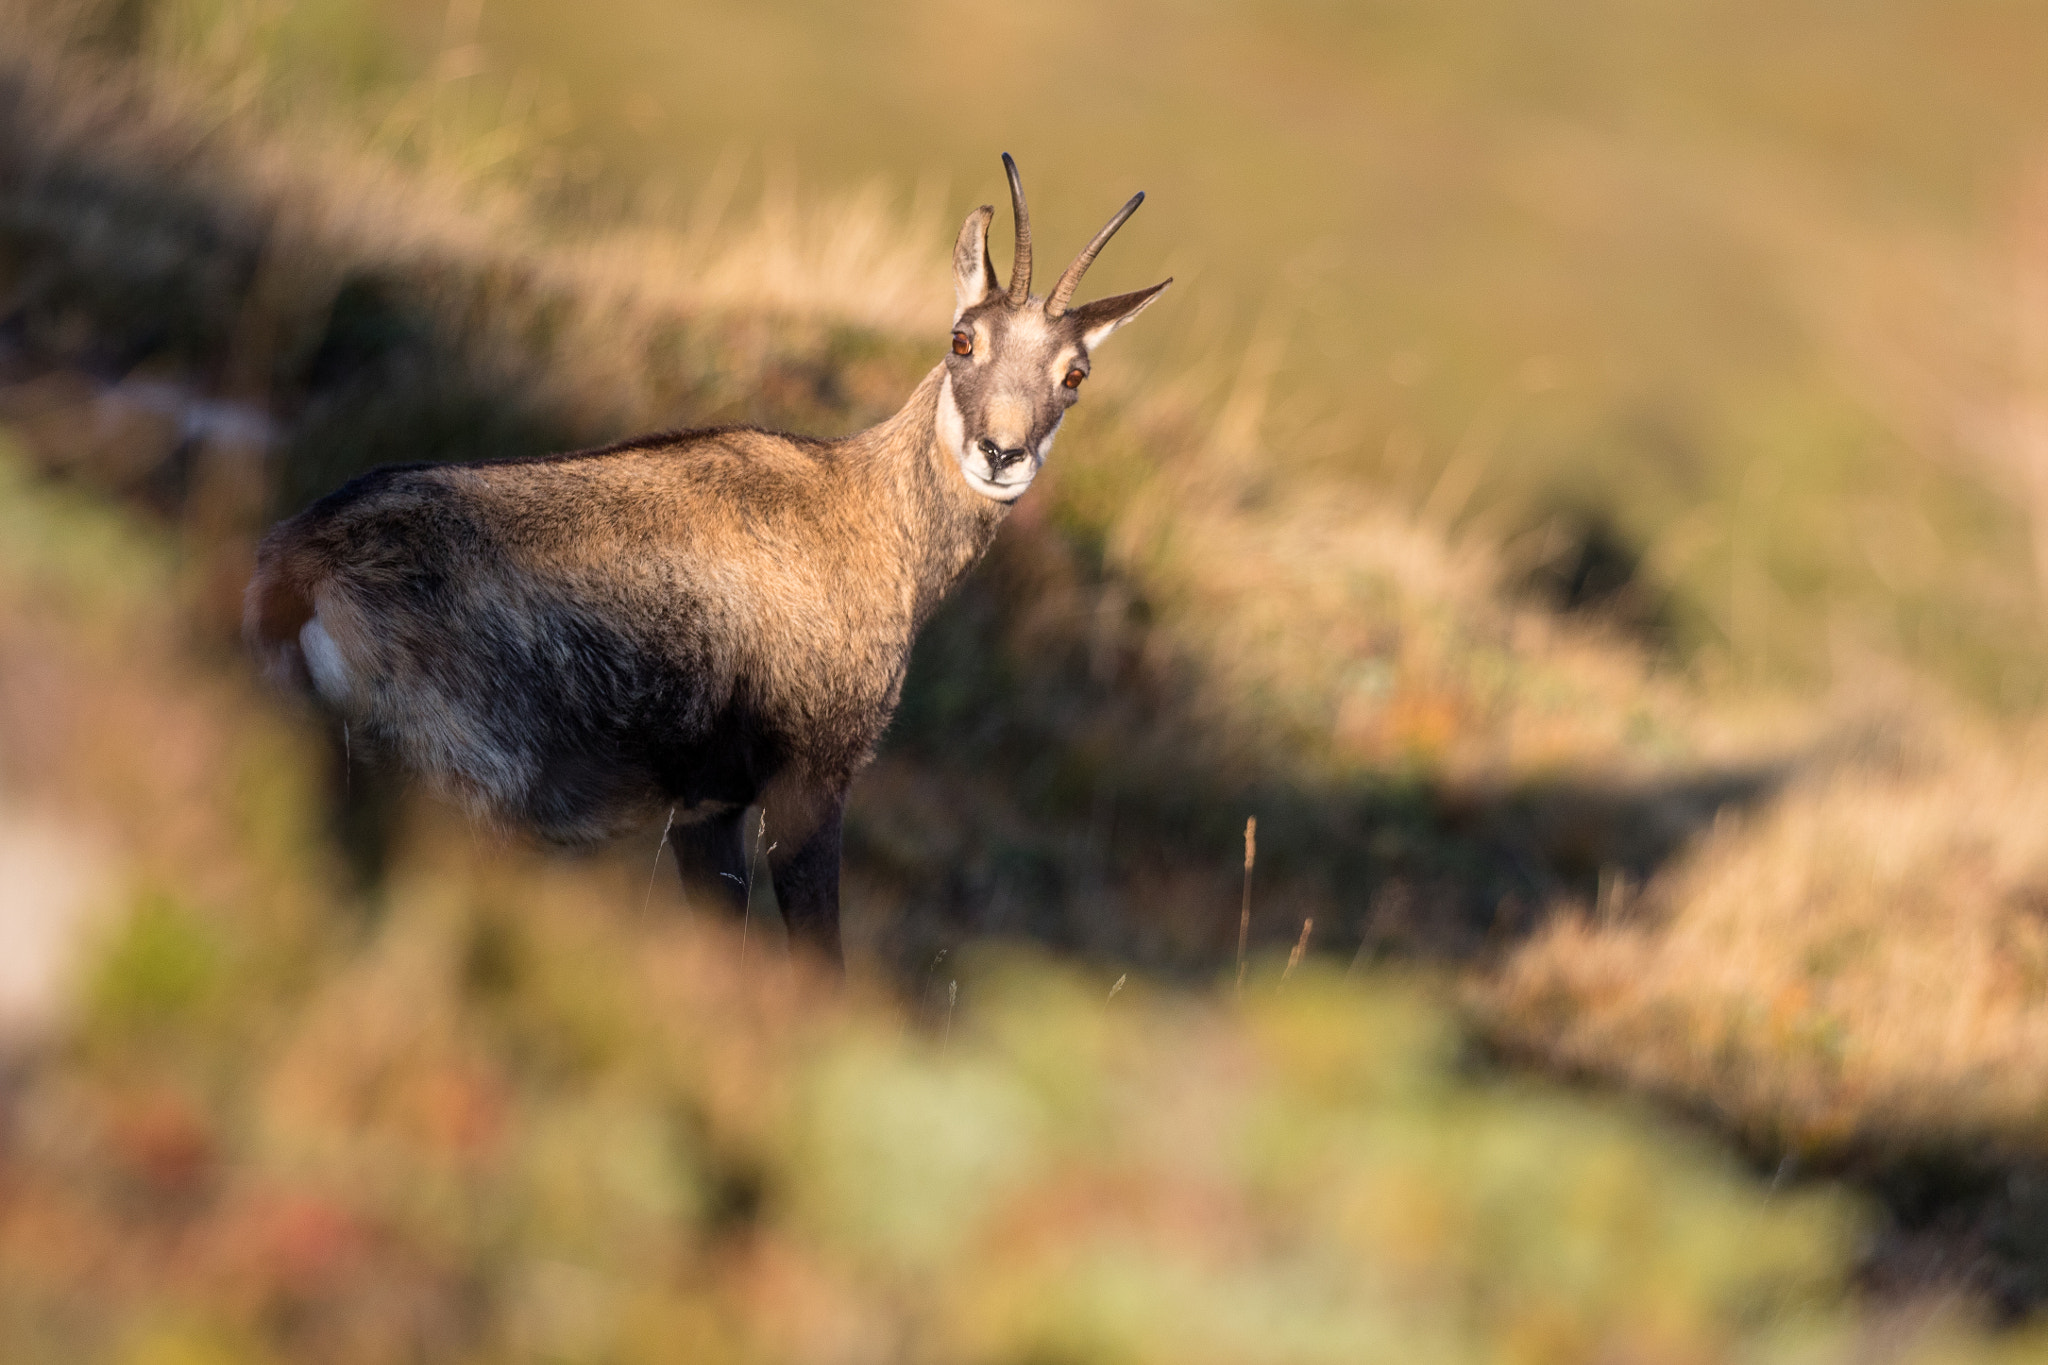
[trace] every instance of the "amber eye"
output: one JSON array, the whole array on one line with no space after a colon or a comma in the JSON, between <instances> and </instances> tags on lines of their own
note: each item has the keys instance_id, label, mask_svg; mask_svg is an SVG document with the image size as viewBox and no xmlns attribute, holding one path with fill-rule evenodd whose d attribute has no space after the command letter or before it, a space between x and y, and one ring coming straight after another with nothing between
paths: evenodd
<instances>
[{"instance_id":1,"label":"amber eye","mask_svg":"<svg viewBox=\"0 0 2048 1365\"><path fill-rule=\"evenodd\" d=\"M1078 367L1069 369L1063 381L1064 386L1070 389L1077 389L1085 378L1087 374Z\"/></svg>"},{"instance_id":2,"label":"amber eye","mask_svg":"<svg viewBox=\"0 0 2048 1365\"><path fill-rule=\"evenodd\" d=\"M952 337L952 350L954 354L964 356L968 355L972 352L973 344L971 335L964 331L955 331Z\"/></svg>"}]
</instances>

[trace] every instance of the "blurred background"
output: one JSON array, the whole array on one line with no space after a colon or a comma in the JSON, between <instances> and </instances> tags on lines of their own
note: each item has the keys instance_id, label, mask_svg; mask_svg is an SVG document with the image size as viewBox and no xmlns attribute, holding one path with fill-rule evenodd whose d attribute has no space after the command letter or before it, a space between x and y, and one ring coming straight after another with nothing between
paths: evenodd
<instances>
[{"instance_id":1,"label":"blurred background","mask_svg":"<svg viewBox=\"0 0 2048 1365\"><path fill-rule=\"evenodd\" d=\"M175 1364L290 1361L1949 1361L2038 1358L2048 1271L2048 175L2048 18L2018 0L1277 4L1044 4L1027 13L684 0L0 0L0 1359ZM653 826L600 851L550 856L470 825L254 679L238 640L241 592L264 527L376 464L567 450L655 428L740 421L833 436L887 416L941 353L959 220L1002 195L1001 151L1021 163L1045 260L1062 262L1133 189L1148 200L1089 276L1095 294L1178 280L1107 352L1045 475L918 646L900 715L848 814L846 988L788 959L765 884L739 931L690 916Z\"/></svg>"}]
</instances>

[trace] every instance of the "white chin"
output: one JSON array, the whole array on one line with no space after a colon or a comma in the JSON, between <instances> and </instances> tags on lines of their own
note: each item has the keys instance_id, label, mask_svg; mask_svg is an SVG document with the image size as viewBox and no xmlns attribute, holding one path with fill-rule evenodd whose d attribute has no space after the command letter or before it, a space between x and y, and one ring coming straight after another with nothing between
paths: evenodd
<instances>
[{"instance_id":1,"label":"white chin","mask_svg":"<svg viewBox=\"0 0 2048 1365\"><path fill-rule=\"evenodd\" d=\"M974 472L963 464L960 468L964 478L975 492L992 500L1006 503L1015 501L1028 487L1032 480L1028 477L1020 481L1008 483L998 483Z\"/></svg>"}]
</instances>

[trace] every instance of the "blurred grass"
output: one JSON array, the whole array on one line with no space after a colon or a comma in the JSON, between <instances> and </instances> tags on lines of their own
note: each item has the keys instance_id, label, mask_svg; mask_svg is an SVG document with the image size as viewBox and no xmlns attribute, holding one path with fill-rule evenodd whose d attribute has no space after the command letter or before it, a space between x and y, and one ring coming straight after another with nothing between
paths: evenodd
<instances>
[{"instance_id":1,"label":"blurred grass","mask_svg":"<svg viewBox=\"0 0 2048 1365\"><path fill-rule=\"evenodd\" d=\"M914 8L854 21L806 10L679 11L571 25L539 5L394 13L382 28L352 5L84 6L67 41L12 12L0 81L0 411L28 455L0 473L0 807L88 831L120 893L66 1018L24 1066L0 1252L35 1273L5 1313L47 1357L222 1358L631 1358L683 1340L716 1357L993 1359L1320 1359L1372 1348L1408 1359L1865 1358L1836 1294L1858 1248L1835 1212L1780 1218L1683 1142L1447 1062L1442 1010L1377 975L1383 956L1451 959L1484 1033L1518 1057L1670 1096L1774 1158L1847 1167L1881 1189L1899 1161L1985 1171L2002 1223L1987 1234L1934 1197L1935 1269L1901 1279L2039 1301L2040 1026L2038 793L2031 722L1983 718L1922 668L2025 711L2041 645L2024 482L1971 444L2033 401L2001 272L2026 258L2003 216L2030 156L2032 12L2012 5L1567 10L1119 10L1059 61L1060 11L999 22L1038 104L935 88L970 35ZM898 727L856 796L847 874L857 970L908 985L909 1003L819 1002L688 925L640 917L656 836L580 867L488 847L413 806L377 824L378 781L250 698L230 642L250 541L265 519L373 463L546 450L663 424L734 419L843 432L888 410L932 355L952 213L995 189L983 161L1000 135L1023 158L1048 240L1078 239L1142 165L1158 199L1104 262L1103 290L1199 264L1184 321L1125 342L995 553L921 641ZM963 937L1016 938L1206 983L1235 940L1237 830L1261 814L1255 939L1360 962L1364 984L1300 976L1241 1007L1028 966L952 965ZM1750 1243L1814 1313L1805 1349L1758 1309ZM642 128L686 190L665 199L621 126ZM1110 71L1115 33L1156 36L1152 63ZM1037 108L1084 109L1115 137L1030 123ZM622 73L673 59L673 107ZM723 149L782 137L774 176Z\"/></svg>"},{"instance_id":2,"label":"blurred grass","mask_svg":"<svg viewBox=\"0 0 2048 1365\"><path fill-rule=\"evenodd\" d=\"M2006 347L2006 317L1956 315L1954 288L1998 291L2023 244L2048 104L2032 74L2048 59L2048 20L2012 0L1637 5L1587 0L1535 10L1507 3L1042 6L968 21L928 0L849 12L798 0L732 9L626 0L569 9L548 0L495 0L488 5L385 6L383 70L432 80L440 98L470 113L542 107L573 214L686 205L707 180L775 198L789 187L938 186L1000 200L993 150L1016 151L1036 192L1043 241L1071 246L1140 183L1153 203L1102 268L1105 291L1179 274L1174 324L1120 340L1158 382L1249 346L1271 346L1271 403L1246 435L1278 475L1322 468L1519 531L1581 506L1597 507L1672 599L1675 639L1748 676L1825 680L1845 667L1828 640L1846 633L1906 655L1983 699L2017 709L2042 698L2041 598L2030 582L2027 513L1954 456L1953 413L1901 419L1888 346L1922 369L1952 370L1952 350ZM337 6L272 11L292 70L377 87L327 57ZM1936 407L1967 401L1952 376ZM1952 295L1928 297L1930 268Z\"/></svg>"},{"instance_id":3,"label":"blurred grass","mask_svg":"<svg viewBox=\"0 0 2048 1365\"><path fill-rule=\"evenodd\" d=\"M1329 941L1468 949L1610 862L1653 863L1718 800L1756 787L1786 726L1746 703L1700 718L1680 681L1599 619L1572 622L1503 590L1512 575L1493 546L1327 473L1280 483L1250 436L1266 406L1256 356L1237 366L1220 430L1209 418L1213 367L1152 388L1105 376L1041 492L921 642L888 751L852 815L856 946L911 972L964 930L1010 933L1180 970L1201 969L1233 938L1231 846L1247 808L1267 814L1269 884L1316 903ZM912 299L944 291L937 271L909 285L913 230L791 200L681 235L602 221L570 232L532 205L554 193L545 138L517 174L476 174L464 160L478 135L422 105L403 120L321 105L255 48L241 83L216 75L205 43L136 63L46 41L25 49L5 112L20 178L6 239L16 267L16 383L4 404L43 466L162 508L182 525L217 640L232 632L250 545L263 520L376 463L546 450L666 425L735 420L843 432L892 408L930 352L909 333ZM263 415L275 450L189 432L200 400ZM1259 933L1291 938L1292 924L1262 919Z\"/></svg>"},{"instance_id":4,"label":"blurred grass","mask_svg":"<svg viewBox=\"0 0 2048 1365\"><path fill-rule=\"evenodd\" d=\"M1976 1345L1959 1317L1858 1321L1842 1295L1866 1215L1838 1191L1764 1192L1696 1138L1609 1106L1475 1071L1428 982L1310 965L1288 976L1262 964L1243 992L1164 992L1020 954L982 951L946 963L946 999L920 1011L811 979L802 963L739 951L729 930L643 909L640 865L564 866L416 825L387 882L385 914L365 922L317 861L274 862L271 831L317 820L314 790L220 782L254 746L281 772L292 741L250 698L247 678L197 662L149 627L151 600L94 595L109 566L8 554L0 588L34 577L50 611L87 599L96 625L55 660L81 717L137 716L200 752L181 767L104 754L99 724L42 718L54 768L88 782L70 808L128 856L75 1013L10 1072L0 1157L0 1356L19 1362L539 1360L1310 1362L1377 1358L1453 1362L1860 1360L1879 1331L1898 1361L2021 1359L2030 1339ZM161 546L164 533L17 479L9 501L42 527L72 521L128 547ZM0 654L10 658L41 625L33 607L0 616ZM213 833L204 842L160 844L151 832L167 809Z\"/></svg>"},{"instance_id":5,"label":"blurred grass","mask_svg":"<svg viewBox=\"0 0 2048 1365\"><path fill-rule=\"evenodd\" d=\"M1818 1155L1869 1146L2033 1155L2040 1150L2048 1081L2038 1064L2048 968L2041 913L2048 873L2037 740L1952 731L1927 734L1796 784L1766 813L1726 820L1634 901L1608 905L1597 918L1568 917L1540 933L1487 995L1504 1026L1564 1061L1620 1074L1713 1108L1772 1147Z\"/></svg>"}]
</instances>

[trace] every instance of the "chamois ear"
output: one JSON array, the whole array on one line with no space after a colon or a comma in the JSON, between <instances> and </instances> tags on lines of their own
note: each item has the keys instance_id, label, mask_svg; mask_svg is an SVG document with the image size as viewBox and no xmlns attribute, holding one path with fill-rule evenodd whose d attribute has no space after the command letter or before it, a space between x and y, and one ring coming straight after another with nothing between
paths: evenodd
<instances>
[{"instance_id":1,"label":"chamois ear","mask_svg":"<svg viewBox=\"0 0 2048 1365\"><path fill-rule=\"evenodd\" d=\"M1170 278L1152 287L1095 301L1070 310L1069 315L1079 326L1084 347L1091 351L1112 333L1138 315L1172 282Z\"/></svg>"},{"instance_id":2,"label":"chamois ear","mask_svg":"<svg viewBox=\"0 0 2048 1365\"><path fill-rule=\"evenodd\" d=\"M954 250L954 268L956 291L956 318L985 299L998 288L997 277L987 249L987 236L994 212L993 206L983 205L969 214L961 230Z\"/></svg>"}]
</instances>

